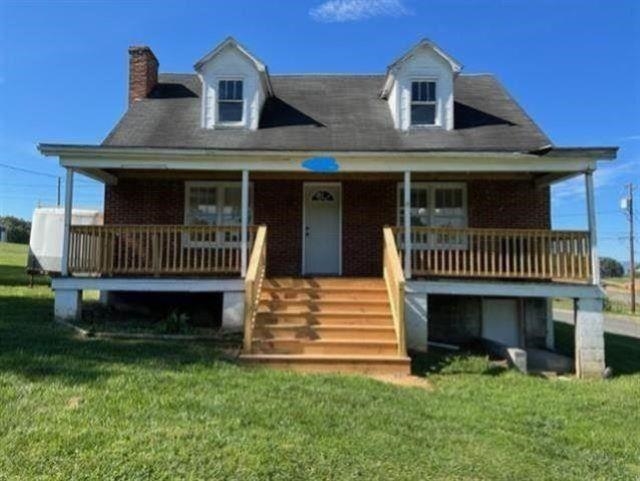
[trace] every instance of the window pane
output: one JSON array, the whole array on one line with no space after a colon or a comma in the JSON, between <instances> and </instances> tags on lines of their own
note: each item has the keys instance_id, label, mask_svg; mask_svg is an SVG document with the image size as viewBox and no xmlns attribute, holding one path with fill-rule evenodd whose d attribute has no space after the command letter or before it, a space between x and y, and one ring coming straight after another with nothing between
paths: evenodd
<instances>
[{"instance_id":1,"label":"window pane","mask_svg":"<svg viewBox=\"0 0 640 481\"><path fill-rule=\"evenodd\" d=\"M436 83L434 82L427 82L428 87L428 91L427 100L430 101L435 101L436 99Z\"/></svg>"},{"instance_id":2,"label":"window pane","mask_svg":"<svg viewBox=\"0 0 640 481\"><path fill-rule=\"evenodd\" d=\"M218 100L243 100L243 82L239 80L220 80L218 86L219 84L219 89Z\"/></svg>"},{"instance_id":3,"label":"window pane","mask_svg":"<svg viewBox=\"0 0 640 481\"><path fill-rule=\"evenodd\" d=\"M243 103L235 101L233 102L229 102L219 101L219 121L224 122L238 122L242 121L242 117Z\"/></svg>"},{"instance_id":4,"label":"window pane","mask_svg":"<svg viewBox=\"0 0 640 481\"><path fill-rule=\"evenodd\" d=\"M462 190L457 188L450 189L448 188L437 188L435 192L435 208L462 208Z\"/></svg>"},{"instance_id":5,"label":"window pane","mask_svg":"<svg viewBox=\"0 0 640 481\"><path fill-rule=\"evenodd\" d=\"M232 187L226 186L224 192L224 204L222 207L222 225L239 225L241 222L241 187Z\"/></svg>"},{"instance_id":6,"label":"window pane","mask_svg":"<svg viewBox=\"0 0 640 481\"><path fill-rule=\"evenodd\" d=\"M426 101L427 99L427 82L420 82L420 101Z\"/></svg>"},{"instance_id":7,"label":"window pane","mask_svg":"<svg viewBox=\"0 0 640 481\"><path fill-rule=\"evenodd\" d=\"M411 105L411 123L414 125L431 125L435 124L435 105Z\"/></svg>"},{"instance_id":8,"label":"window pane","mask_svg":"<svg viewBox=\"0 0 640 481\"><path fill-rule=\"evenodd\" d=\"M411 188L411 226L429 226L428 194L428 190L425 188Z\"/></svg>"},{"instance_id":9,"label":"window pane","mask_svg":"<svg viewBox=\"0 0 640 481\"><path fill-rule=\"evenodd\" d=\"M419 87L420 83L418 82L412 82L412 101L419 101Z\"/></svg>"},{"instance_id":10,"label":"window pane","mask_svg":"<svg viewBox=\"0 0 640 481\"><path fill-rule=\"evenodd\" d=\"M188 200L189 204L187 208L187 225L215 225L217 222L216 187L192 187L189 193Z\"/></svg>"}]
</instances>

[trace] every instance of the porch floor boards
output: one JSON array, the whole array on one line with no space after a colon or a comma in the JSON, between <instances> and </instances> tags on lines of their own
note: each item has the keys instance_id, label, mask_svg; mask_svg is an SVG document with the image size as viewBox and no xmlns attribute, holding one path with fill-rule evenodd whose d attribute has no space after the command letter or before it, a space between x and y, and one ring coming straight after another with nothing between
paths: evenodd
<instances>
[{"instance_id":1,"label":"porch floor boards","mask_svg":"<svg viewBox=\"0 0 640 481\"><path fill-rule=\"evenodd\" d=\"M410 358L398 355L398 345L384 280L377 278L272 278L264 280L253 333L251 352L242 354L241 359L244 363L264 365L269 367L308 372L356 372L374 374L408 374L410 369Z\"/></svg>"}]
</instances>

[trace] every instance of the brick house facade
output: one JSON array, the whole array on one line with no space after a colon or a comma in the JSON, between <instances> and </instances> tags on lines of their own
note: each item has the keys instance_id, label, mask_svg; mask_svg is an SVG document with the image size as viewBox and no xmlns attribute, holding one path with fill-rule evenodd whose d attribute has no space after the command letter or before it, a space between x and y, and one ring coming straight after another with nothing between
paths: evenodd
<instances>
[{"instance_id":1,"label":"brick house facade","mask_svg":"<svg viewBox=\"0 0 640 481\"><path fill-rule=\"evenodd\" d=\"M343 276L381 276L382 241L380 233L384 225L397 225L397 180L342 180L342 238ZM269 274L276 276L297 276L301 273L302 240L303 180L274 179L266 180L256 179L253 183L254 223L268 225L270 240L268 246ZM466 182L468 195L468 227L484 228L550 229L549 187L535 188L529 180L473 180ZM184 180L126 179L113 186L107 186L105 192L105 224L137 225L142 224L184 224Z\"/></svg>"}]
</instances>

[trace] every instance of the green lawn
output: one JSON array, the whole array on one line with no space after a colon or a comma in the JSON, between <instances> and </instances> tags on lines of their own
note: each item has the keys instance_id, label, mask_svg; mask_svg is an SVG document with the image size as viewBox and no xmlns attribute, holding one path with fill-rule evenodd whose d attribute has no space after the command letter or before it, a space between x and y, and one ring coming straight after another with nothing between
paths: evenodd
<instances>
[{"instance_id":1,"label":"green lawn","mask_svg":"<svg viewBox=\"0 0 640 481\"><path fill-rule=\"evenodd\" d=\"M0 244L0 479L239 479L340 479L467 479L516 480L573 479L639 479L640 466L640 345L624 338L607 337L608 361L621 375L610 381L545 380L491 367L484 357L468 355L447 356L434 353L415 360L413 370L431 380L433 390L399 387L356 376L313 376L263 370L248 370L224 359L205 343L103 341L78 339L51 321L52 297L44 279L30 290L23 274L25 248ZM570 326L558 326L558 338L570 349Z\"/></svg>"}]
</instances>

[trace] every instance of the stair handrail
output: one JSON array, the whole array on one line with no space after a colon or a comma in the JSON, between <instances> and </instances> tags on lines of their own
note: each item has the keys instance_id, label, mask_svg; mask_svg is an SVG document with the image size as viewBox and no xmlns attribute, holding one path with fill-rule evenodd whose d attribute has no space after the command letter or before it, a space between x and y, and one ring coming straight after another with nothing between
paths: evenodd
<instances>
[{"instance_id":1,"label":"stair handrail","mask_svg":"<svg viewBox=\"0 0 640 481\"><path fill-rule=\"evenodd\" d=\"M257 230L247 269L244 283L245 291L244 332L243 348L245 353L251 353L254 324L259 302L260 295L266 271L266 262L267 244L266 237L268 228L264 225L260 225Z\"/></svg>"},{"instance_id":2,"label":"stair handrail","mask_svg":"<svg viewBox=\"0 0 640 481\"><path fill-rule=\"evenodd\" d=\"M389 298L398 347L398 356L407 357L404 315L405 279L392 228L388 227L383 227L383 274Z\"/></svg>"}]
</instances>

